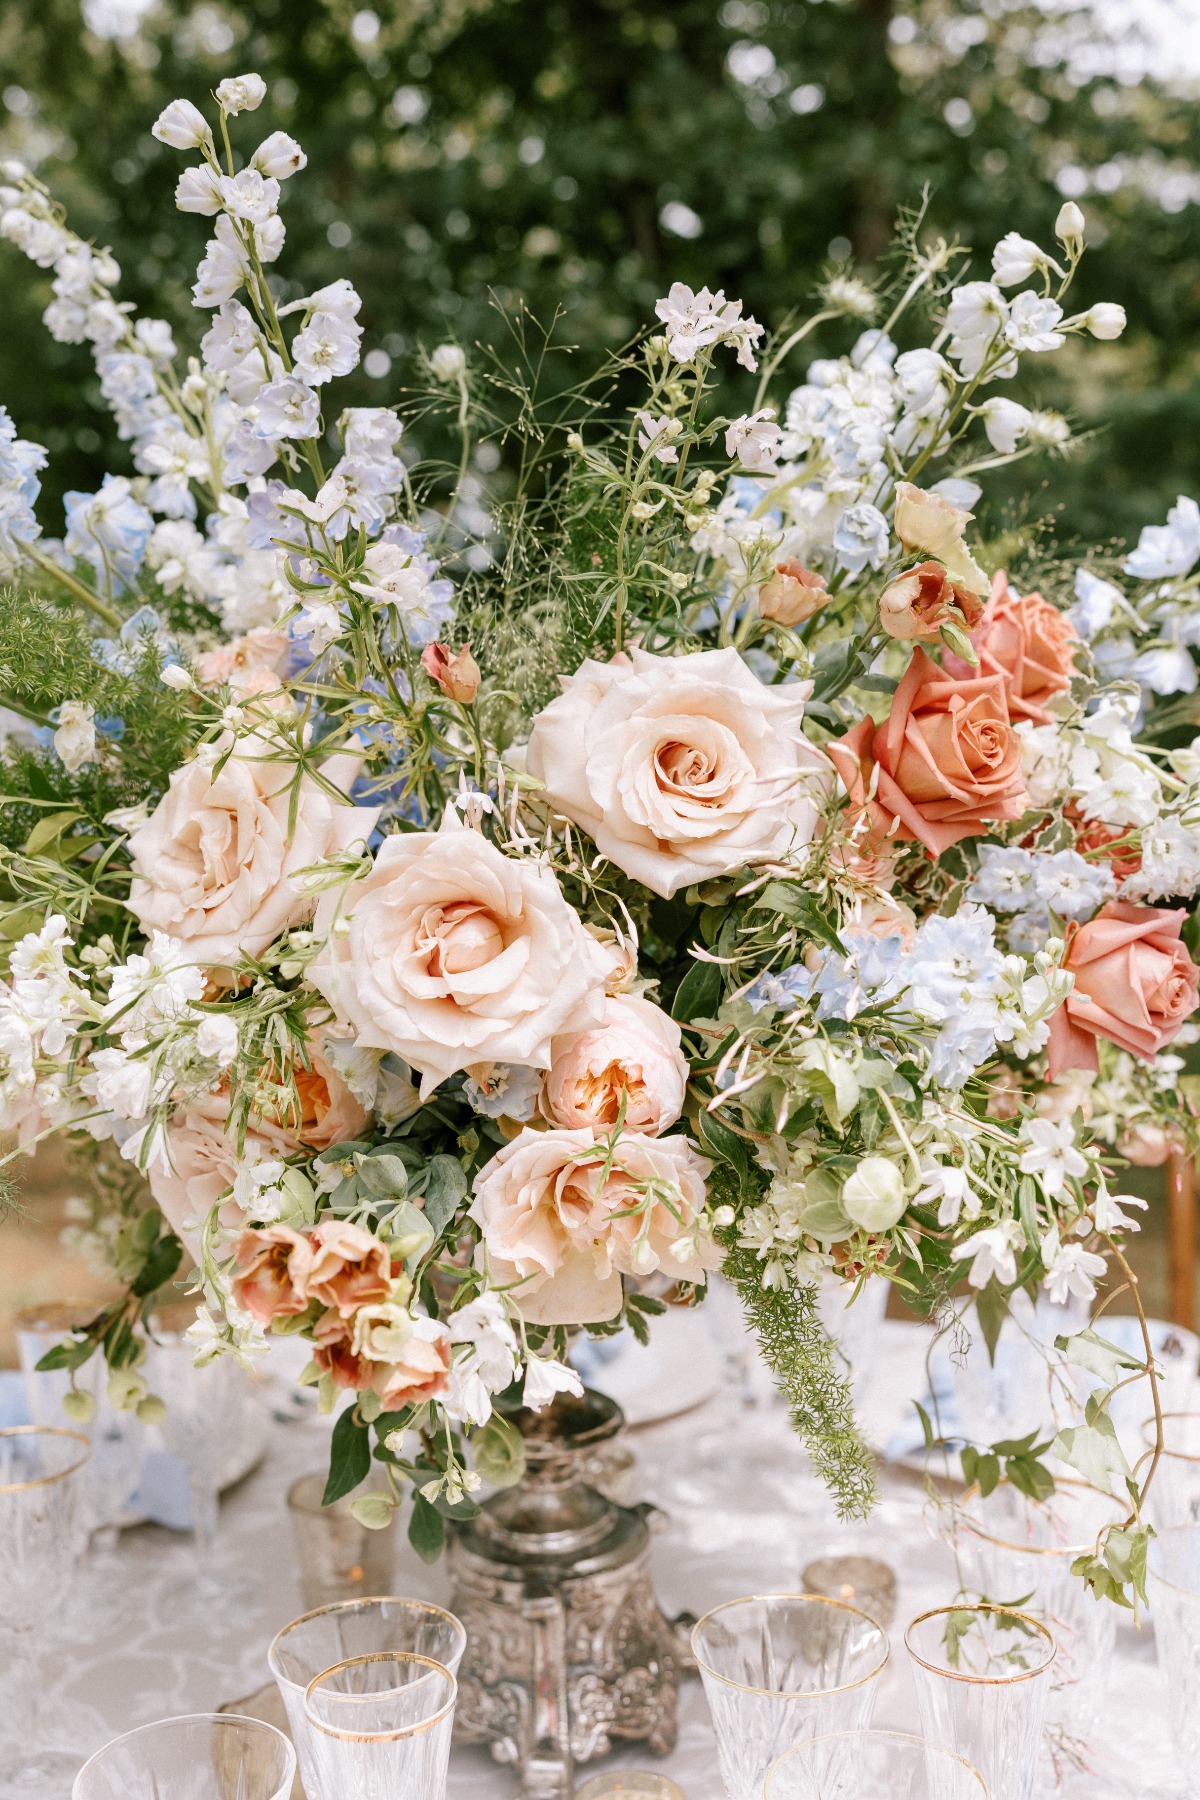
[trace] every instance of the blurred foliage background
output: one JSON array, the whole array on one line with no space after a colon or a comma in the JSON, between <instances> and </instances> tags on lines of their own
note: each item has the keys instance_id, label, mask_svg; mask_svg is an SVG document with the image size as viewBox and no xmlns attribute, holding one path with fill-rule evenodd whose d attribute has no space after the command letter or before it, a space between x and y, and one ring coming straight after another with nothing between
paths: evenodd
<instances>
[{"instance_id":1,"label":"blurred foliage background","mask_svg":"<svg viewBox=\"0 0 1200 1800\"><path fill-rule=\"evenodd\" d=\"M206 222L176 213L171 196L182 160L149 136L156 112L177 93L199 100L224 75L256 68L271 85L268 100L239 142L282 126L300 138L311 164L285 191L289 243L279 268L294 294L348 273L364 295L365 359L354 400L377 403L396 396L417 343L502 341L501 308L521 301L578 348L580 370L645 324L670 279L722 287L770 325L807 303L822 266L850 257L868 272L886 251L895 210L931 187L930 226L978 246L982 274L995 238L1012 228L1046 243L1064 195L1085 205L1090 241L1080 300L1118 299L1131 317L1126 338L1046 359L1023 399L1064 409L1084 436L1064 469L1014 475L1009 498L1033 515L1061 505L1063 538L1129 536L1184 491L1200 492L1200 406L1195 379L1200 308L1200 134L1190 70L1200 71L1200 25L1181 0L640 0L279 0L0 0L0 147L30 160L67 206L75 229L113 248L124 269L123 296L170 319L187 343L205 327L188 296ZM22 431L52 449L44 523L57 530L57 494L129 466L100 402L86 348L54 345L39 323L48 283L9 246L0 244L5 317L0 339L0 394ZM852 335L840 325L816 346L836 355Z\"/></svg>"}]
</instances>

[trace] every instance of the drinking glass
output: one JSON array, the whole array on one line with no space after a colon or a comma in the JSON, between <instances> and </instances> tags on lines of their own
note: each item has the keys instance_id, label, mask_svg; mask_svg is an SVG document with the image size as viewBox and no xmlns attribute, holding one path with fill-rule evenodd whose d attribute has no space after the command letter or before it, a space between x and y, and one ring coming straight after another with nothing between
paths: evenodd
<instances>
[{"instance_id":1,"label":"drinking glass","mask_svg":"<svg viewBox=\"0 0 1200 1800\"><path fill-rule=\"evenodd\" d=\"M64 1424L63 1398L73 1385L91 1395L95 1408L91 1421L74 1426L86 1436L91 1448L85 1479L91 1518L92 1546L108 1553L115 1548L122 1518L140 1479L145 1453L145 1429L132 1411L118 1412L108 1399L106 1362L102 1353L95 1354L73 1377L68 1370L42 1371L36 1366L46 1353L64 1341L75 1328L88 1324L98 1311L95 1303L65 1300L30 1308L17 1315L15 1332L32 1423L52 1426Z\"/></svg>"},{"instance_id":2,"label":"drinking glass","mask_svg":"<svg viewBox=\"0 0 1200 1800\"><path fill-rule=\"evenodd\" d=\"M447 1771L457 1687L454 1675L436 1660L411 1653L387 1651L347 1659L320 1673L308 1686L305 1697L311 1752L317 1772L316 1800L445 1800Z\"/></svg>"},{"instance_id":3,"label":"drinking glass","mask_svg":"<svg viewBox=\"0 0 1200 1800\"><path fill-rule=\"evenodd\" d=\"M986 1500L970 1489L962 1501L945 1509L964 1588L995 1602L1017 1602L1049 1625L1057 1649L1046 1708L1047 1734L1054 1760L1083 1764L1089 1735L1095 1730L1103 1705L1115 1639L1116 1607L1099 1603L1070 1567L1078 1556L1092 1551L1102 1530L1121 1521L1125 1508L1111 1496L1083 1482L1059 1480L1051 1497L1038 1503L1003 1481Z\"/></svg>"},{"instance_id":4,"label":"drinking glass","mask_svg":"<svg viewBox=\"0 0 1200 1800\"><path fill-rule=\"evenodd\" d=\"M321 1503L328 1476L323 1472L301 1476L288 1490L287 1501L298 1559L302 1598L306 1608L312 1609L361 1595L385 1594L391 1587L395 1555L394 1516L383 1530L370 1529L360 1524L351 1511L352 1499L348 1495L326 1507Z\"/></svg>"},{"instance_id":5,"label":"drinking glass","mask_svg":"<svg viewBox=\"0 0 1200 1800\"><path fill-rule=\"evenodd\" d=\"M1150 1542L1148 1557L1148 1586L1158 1659L1166 1684L1170 1705L1172 1731L1188 1800L1200 1795L1200 1525L1190 1523L1163 1527Z\"/></svg>"},{"instance_id":6,"label":"drinking glass","mask_svg":"<svg viewBox=\"0 0 1200 1800\"><path fill-rule=\"evenodd\" d=\"M978 1771L956 1752L917 1736L893 1731L857 1730L812 1739L786 1752L768 1771L764 1800L988 1800L988 1791Z\"/></svg>"},{"instance_id":7,"label":"drinking glass","mask_svg":"<svg viewBox=\"0 0 1200 1800\"><path fill-rule=\"evenodd\" d=\"M185 1466L191 1495L195 1570L191 1586L202 1599L217 1598L243 1585L232 1571L222 1571L217 1564L216 1547L219 1525L219 1498L223 1466L231 1443L240 1433L245 1394L245 1375L232 1356L220 1356L200 1369L195 1366L195 1347L184 1334L195 1317L195 1305L187 1303L161 1309L152 1319L146 1376L152 1391L163 1400L167 1413L159 1428L164 1447Z\"/></svg>"},{"instance_id":8,"label":"drinking glass","mask_svg":"<svg viewBox=\"0 0 1200 1800\"><path fill-rule=\"evenodd\" d=\"M1163 1448L1146 1501L1146 1511L1155 1528L1200 1522L1200 1412L1175 1411L1162 1413ZM1143 1481L1150 1470L1149 1458L1156 1440L1156 1423L1152 1416L1142 1423L1141 1435L1146 1454L1136 1471Z\"/></svg>"},{"instance_id":9,"label":"drinking glass","mask_svg":"<svg viewBox=\"0 0 1200 1800\"><path fill-rule=\"evenodd\" d=\"M79 1765L79 1757L43 1745L41 1690L36 1655L37 1630L68 1595L87 1533L86 1468L90 1448L84 1435L66 1428L31 1425L0 1429L0 1634L8 1662L0 1719L11 1741L11 1753L0 1770L0 1789L58 1800Z\"/></svg>"},{"instance_id":10,"label":"drinking glass","mask_svg":"<svg viewBox=\"0 0 1200 1800\"><path fill-rule=\"evenodd\" d=\"M308 1684L329 1667L375 1652L403 1652L429 1658L456 1675L466 1644L466 1631L458 1619L441 1608L421 1600L385 1597L352 1600L320 1608L294 1620L280 1631L268 1649L268 1663L282 1698L299 1759L302 1781L310 1800L321 1800L320 1774L311 1748L311 1735L304 1703Z\"/></svg>"},{"instance_id":11,"label":"drinking glass","mask_svg":"<svg viewBox=\"0 0 1200 1800\"><path fill-rule=\"evenodd\" d=\"M229 1714L195 1714L154 1722L121 1735L96 1753L77 1774L71 1800L288 1800L296 1768L295 1752L283 1732L260 1720Z\"/></svg>"},{"instance_id":12,"label":"drinking glass","mask_svg":"<svg viewBox=\"0 0 1200 1800\"><path fill-rule=\"evenodd\" d=\"M1055 1652L1054 1640L1045 1623L1007 1606L945 1606L920 1616L908 1626L904 1639L913 1668L923 1735L958 1751L979 1771L993 1800L1031 1800Z\"/></svg>"},{"instance_id":13,"label":"drinking glass","mask_svg":"<svg viewBox=\"0 0 1200 1800\"><path fill-rule=\"evenodd\" d=\"M875 1703L878 1677L888 1661L888 1638L880 1626L864 1614L842 1602L822 1596L752 1596L723 1604L704 1616L693 1629L691 1641L716 1731L721 1772L729 1800L760 1800L765 1772L784 1750L807 1738L868 1725Z\"/></svg>"}]
</instances>

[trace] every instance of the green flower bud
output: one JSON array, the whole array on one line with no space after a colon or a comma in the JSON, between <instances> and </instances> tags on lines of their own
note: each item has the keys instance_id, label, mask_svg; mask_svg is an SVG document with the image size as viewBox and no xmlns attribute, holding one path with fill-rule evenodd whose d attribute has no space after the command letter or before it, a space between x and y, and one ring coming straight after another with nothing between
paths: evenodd
<instances>
[{"instance_id":1,"label":"green flower bud","mask_svg":"<svg viewBox=\"0 0 1200 1800\"><path fill-rule=\"evenodd\" d=\"M63 1398L63 1409L69 1419L75 1424L87 1424L93 1419L95 1412L95 1401L92 1393L72 1387Z\"/></svg>"},{"instance_id":2,"label":"green flower bud","mask_svg":"<svg viewBox=\"0 0 1200 1800\"><path fill-rule=\"evenodd\" d=\"M148 1394L148 1385L144 1377L132 1369L121 1368L110 1371L107 1384L108 1398L116 1411L133 1411Z\"/></svg>"},{"instance_id":3,"label":"green flower bud","mask_svg":"<svg viewBox=\"0 0 1200 1800\"><path fill-rule=\"evenodd\" d=\"M148 1394L137 1403L135 1410L137 1418L145 1425L154 1426L161 1424L167 1416L167 1408L165 1402L157 1396Z\"/></svg>"},{"instance_id":4,"label":"green flower bud","mask_svg":"<svg viewBox=\"0 0 1200 1800\"><path fill-rule=\"evenodd\" d=\"M882 1156L870 1156L863 1159L847 1180L841 1193L841 1204L847 1215L869 1233L885 1231L897 1223L906 1209L907 1199L903 1177L895 1164Z\"/></svg>"},{"instance_id":5,"label":"green flower bud","mask_svg":"<svg viewBox=\"0 0 1200 1800\"><path fill-rule=\"evenodd\" d=\"M356 1521L366 1529L375 1530L386 1529L390 1524L394 1508L392 1501L384 1493L372 1492L358 1497L351 1502L350 1510Z\"/></svg>"}]
</instances>

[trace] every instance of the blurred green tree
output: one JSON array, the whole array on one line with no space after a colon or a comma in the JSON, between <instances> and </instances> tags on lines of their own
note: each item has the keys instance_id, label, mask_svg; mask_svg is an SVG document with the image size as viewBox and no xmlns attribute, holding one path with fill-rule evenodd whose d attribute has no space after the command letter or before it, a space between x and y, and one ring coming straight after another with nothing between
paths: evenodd
<instances>
[{"instance_id":1,"label":"blurred green tree","mask_svg":"<svg viewBox=\"0 0 1200 1800\"><path fill-rule=\"evenodd\" d=\"M415 342L500 340L495 309L521 300L590 358L643 325L671 278L723 287L769 324L806 300L822 264L852 255L868 267L885 251L895 210L932 187L931 226L982 249L1011 228L1045 242L1064 194L1084 200L1094 252L1085 263L1081 300L1119 299L1131 315L1128 337L1082 359L1060 359L1031 398L1066 410L1079 426L1104 425L1053 479L1070 531L1093 537L1134 530L1183 489L1200 490L1200 403L1193 378L1200 307L1200 128L1188 99L1141 75L1146 58L1135 41L1106 42L1086 13L1054 17L1014 0L444 0L247 0L0 0L1 143L36 164L84 234L111 245L124 267L123 295L169 318L187 341L203 327L187 296L205 228L171 206L180 160L148 134L159 108L176 93L198 98L224 75L257 68L271 89L256 123L292 130L311 158L284 203L290 242L281 266L294 293L349 272L364 296L365 355L358 400L385 400L402 381ZM47 442L55 458L47 493L95 485L104 467L124 468L84 350L53 344L39 323L47 282L11 248L0 246L8 306L0 347L0 393L23 432ZM845 348L844 326L820 348Z\"/></svg>"}]
</instances>

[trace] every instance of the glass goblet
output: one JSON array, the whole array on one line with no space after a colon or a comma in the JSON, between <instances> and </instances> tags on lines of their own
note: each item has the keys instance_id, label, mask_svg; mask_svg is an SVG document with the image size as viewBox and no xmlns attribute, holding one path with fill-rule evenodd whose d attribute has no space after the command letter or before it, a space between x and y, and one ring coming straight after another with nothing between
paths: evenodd
<instances>
[{"instance_id":1,"label":"glass goblet","mask_svg":"<svg viewBox=\"0 0 1200 1800\"><path fill-rule=\"evenodd\" d=\"M988 1800L988 1791L978 1771L956 1752L920 1737L894 1731L857 1730L812 1739L788 1751L770 1768L765 1785L765 1800Z\"/></svg>"},{"instance_id":2,"label":"glass goblet","mask_svg":"<svg viewBox=\"0 0 1200 1800\"><path fill-rule=\"evenodd\" d=\"M317 1768L317 1800L445 1800L448 1763L457 1688L455 1677L434 1659L404 1652L379 1652L342 1661L315 1677L306 1690L305 1707L310 1733L310 1748Z\"/></svg>"},{"instance_id":3,"label":"glass goblet","mask_svg":"<svg viewBox=\"0 0 1200 1800\"><path fill-rule=\"evenodd\" d=\"M196 1714L158 1721L130 1731L99 1750L77 1774L71 1800L288 1800L296 1768L295 1752L284 1733L261 1720L229 1714Z\"/></svg>"},{"instance_id":4,"label":"glass goblet","mask_svg":"<svg viewBox=\"0 0 1200 1800\"><path fill-rule=\"evenodd\" d=\"M268 1663L281 1695L299 1758L301 1775L309 1800L321 1800L320 1774L312 1749L312 1735L304 1704L307 1687L316 1677L335 1664L380 1651L410 1653L434 1660L456 1676L466 1645L466 1630L454 1615L428 1602L394 1596L351 1600L326 1606L301 1616L283 1628L268 1649Z\"/></svg>"},{"instance_id":5,"label":"glass goblet","mask_svg":"<svg viewBox=\"0 0 1200 1800\"><path fill-rule=\"evenodd\" d=\"M1169 1411L1162 1414L1163 1449L1146 1498L1146 1510L1155 1529L1200 1522L1200 1412ZM1142 1422L1141 1433L1145 1453L1138 1469L1139 1477L1144 1480L1150 1468L1150 1457L1157 1439L1156 1420L1151 1417Z\"/></svg>"},{"instance_id":6,"label":"glass goblet","mask_svg":"<svg viewBox=\"0 0 1200 1800\"><path fill-rule=\"evenodd\" d=\"M37 1366L46 1353L66 1340L74 1329L89 1323L98 1311L95 1303L65 1300L30 1308L16 1316L16 1337L31 1419L35 1424L60 1425L67 1421L62 1402L73 1385L90 1395L95 1408L91 1420L75 1427L86 1436L92 1449L86 1473L93 1551L111 1552L115 1548L123 1515L138 1485L145 1456L145 1428L132 1411L116 1411L108 1397L104 1354L97 1353L73 1376L66 1370L39 1370Z\"/></svg>"},{"instance_id":7,"label":"glass goblet","mask_svg":"<svg viewBox=\"0 0 1200 1800\"><path fill-rule=\"evenodd\" d=\"M1054 1637L1044 1623L1010 1607L962 1605L938 1608L915 1619L906 1630L905 1641L914 1674L921 1725L925 1736L960 1753L980 1772L992 1800L1029 1800L1033 1792L1055 1649Z\"/></svg>"},{"instance_id":8,"label":"glass goblet","mask_svg":"<svg viewBox=\"0 0 1200 1800\"><path fill-rule=\"evenodd\" d=\"M4 1682L0 1729L12 1737L12 1749L0 1768L0 1793L59 1799L81 1760L65 1751L45 1747L42 1725L42 1691L36 1656L38 1630L69 1592L86 1538L88 1516L85 1478L89 1449L85 1436L67 1428L31 1425L0 1429L0 1640L6 1640L9 1668Z\"/></svg>"},{"instance_id":9,"label":"glass goblet","mask_svg":"<svg viewBox=\"0 0 1200 1800\"><path fill-rule=\"evenodd\" d=\"M391 1588L395 1556L394 1514L383 1531L362 1526L352 1513L352 1498L348 1495L326 1507L322 1502L327 1480L326 1471L302 1476L288 1489L287 1502L297 1556L302 1597L306 1607L311 1609L364 1595L386 1594Z\"/></svg>"},{"instance_id":10,"label":"glass goblet","mask_svg":"<svg viewBox=\"0 0 1200 1800\"><path fill-rule=\"evenodd\" d=\"M1158 1660L1168 1690L1173 1738L1188 1800L1200 1794L1200 1568L1200 1524L1189 1523L1162 1527L1150 1542L1148 1557L1148 1587Z\"/></svg>"},{"instance_id":11,"label":"glass goblet","mask_svg":"<svg viewBox=\"0 0 1200 1800\"><path fill-rule=\"evenodd\" d=\"M153 1392L163 1400L167 1413L159 1427L163 1445L186 1469L191 1501L195 1573L191 1585L200 1599L213 1599L245 1586L233 1571L223 1572L217 1564L216 1550L220 1515L220 1486L230 1444L239 1435L245 1398L245 1375L232 1356L221 1356L202 1367L195 1366L195 1347L184 1334L196 1315L191 1303L162 1309L152 1319L146 1377Z\"/></svg>"},{"instance_id":12,"label":"glass goblet","mask_svg":"<svg viewBox=\"0 0 1200 1800\"><path fill-rule=\"evenodd\" d=\"M760 1800L765 1773L783 1751L807 1738L869 1725L880 1675L888 1660L888 1637L879 1625L855 1608L824 1596L766 1595L730 1601L706 1614L693 1628L692 1645L714 1723L720 1767L729 1800Z\"/></svg>"}]
</instances>

